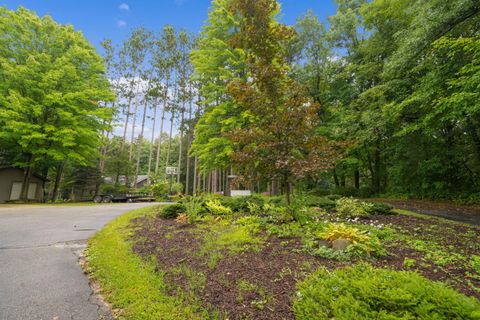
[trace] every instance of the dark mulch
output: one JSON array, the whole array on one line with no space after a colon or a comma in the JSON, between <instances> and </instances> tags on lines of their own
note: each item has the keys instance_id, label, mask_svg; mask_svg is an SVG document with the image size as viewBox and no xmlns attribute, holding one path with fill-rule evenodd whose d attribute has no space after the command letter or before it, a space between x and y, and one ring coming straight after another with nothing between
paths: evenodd
<instances>
[{"instance_id":1,"label":"dark mulch","mask_svg":"<svg viewBox=\"0 0 480 320\"><path fill-rule=\"evenodd\" d=\"M291 299L296 291L296 283L314 270L321 266L333 269L343 265L336 261L320 259L301 253L301 244L299 239L279 239L273 236L267 239L262 250L258 252L244 252L233 255L227 252L222 252L224 256L213 269L209 268L206 260L195 253L201 243L201 232L194 227L182 225L170 220L146 218L136 220L134 224L136 231L134 236L136 240L133 248L135 252L144 257L156 256L163 270L167 272L166 279L172 287L172 294L177 286L185 290L189 288L189 280L183 275L176 272L170 274L168 271L182 264L197 272L205 274L205 284L198 297L203 305L214 311L218 311L230 320L241 319L294 319ZM241 282L246 282L257 287L253 290L240 290Z\"/></svg>"},{"instance_id":2,"label":"dark mulch","mask_svg":"<svg viewBox=\"0 0 480 320\"><path fill-rule=\"evenodd\" d=\"M294 319L292 308L292 298L296 293L296 284L311 272L321 266L331 270L350 264L336 261L313 257L302 252L300 240L296 238L280 239L272 236L268 238L259 252L250 251L234 254L225 251L221 252L223 256L213 268L209 268L207 258L198 254L207 230L193 225L182 224L175 221L149 217L137 219L133 223L134 251L146 259L155 256L161 270L166 272L165 278L172 294L193 291L198 302L212 312L219 312L226 319ZM455 224L446 221L398 215L396 216L375 216L373 220L392 227L399 233L424 241L434 241L443 251L460 254L466 257L473 255L480 255L480 227ZM373 262L377 267L385 267L401 270L416 270L428 278L448 283L461 292L480 299L480 293L472 287L480 288L480 281L471 277L472 269L465 263L440 266L425 258L425 253L410 248L402 241L384 242L389 254ZM203 277L200 288L192 286L192 278L188 278L184 272L177 272L180 266L187 267ZM409 267L404 265L405 257L417 260L415 266ZM250 289L241 289L242 283L250 285Z\"/></svg>"},{"instance_id":3,"label":"dark mulch","mask_svg":"<svg viewBox=\"0 0 480 320\"><path fill-rule=\"evenodd\" d=\"M376 261L374 265L382 267L389 267L400 270L416 270L429 279L447 283L462 293L480 299L480 280L471 276L475 273L468 260L473 255L480 255L480 227L458 224L440 219L428 219L402 215L386 216L379 215L372 218L380 223L391 227L401 234L406 235L413 239L436 244L438 248L449 255L461 255L465 260L440 265L435 259L425 259L425 253L408 247L405 243L396 241L384 243L390 255ZM415 259L416 263L412 268L404 265L404 258ZM432 250L436 249L432 246Z\"/></svg>"}]
</instances>

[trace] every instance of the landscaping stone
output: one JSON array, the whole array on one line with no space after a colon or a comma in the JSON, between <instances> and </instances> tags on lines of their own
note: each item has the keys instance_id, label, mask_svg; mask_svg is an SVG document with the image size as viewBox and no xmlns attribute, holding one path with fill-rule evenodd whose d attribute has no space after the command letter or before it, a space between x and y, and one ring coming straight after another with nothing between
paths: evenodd
<instances>
[{"instance_id":1,"label":"landscaping stone","mask_svg":"<svg viewBox=\"0 0 480 320\"><path fill-rule=\"evenodd\" d=\"M342 251L346 250L347 247L352 243L350 240L344 239L337 239L332 242L332 248L337 251Z\"/></svg>"}]
</instances>

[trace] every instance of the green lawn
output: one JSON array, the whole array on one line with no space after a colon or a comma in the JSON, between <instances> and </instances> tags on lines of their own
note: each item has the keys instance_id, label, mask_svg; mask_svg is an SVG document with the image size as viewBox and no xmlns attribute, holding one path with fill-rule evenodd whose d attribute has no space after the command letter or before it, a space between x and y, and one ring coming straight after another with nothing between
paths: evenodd
<instances>
[{"instance_id":1,"label":"green lawn","mask_svg":"<svg viewBox=\"0 0 480 320\"><path fill-rule=\"evenodd\" d=\"M137 217L154 214L157 207L147 207L130 212L117 218L94 236L89 242L87 253L90 277L101 285L103 293L115 309L123 310L117 315L121 319L163 319L167 320L188 319L206 319L197 306L185 306L178 299L168 295L163 279L163 274L156 272L156 265L154 260L148 261L143 260L132 252L131 243L127 240L131 232L128 227L131 220Z\"/></svg>"}]
</instances>

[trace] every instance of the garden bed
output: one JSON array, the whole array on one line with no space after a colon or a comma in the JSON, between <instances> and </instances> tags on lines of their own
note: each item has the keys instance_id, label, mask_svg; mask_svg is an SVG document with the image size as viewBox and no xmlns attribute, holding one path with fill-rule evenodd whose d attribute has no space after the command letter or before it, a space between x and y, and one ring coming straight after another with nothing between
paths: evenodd
<instances>
[{"instance_id":1,"label":"garden bed","mask_svg":"<svg viewBox=\"0 0 480 320\"><path fill-rule=\"evenodd\" d=\"M382 312L388 312L390 316L417 318L432 308L440 310L437 319L478 319L480 315L480 242L480 228L433 217L405 214L395 215L381 208L376 208L389 214L369 214L363 217L349 218L341 217L337 200L335 210L327 199L315 199L309 202L330 208L328 212L317 207L302 209L304 218L290 219L282 215L285 211L277 198L269 201L278 205L266 204L253 197L248 203L226 199L197 203L197 209L211 211L189 217L181 211L192 211L192 206L170 205L170 210L154 209L145 215L133 215L127 224L124 219L120 231L123 244L130 248L129 259L137 259L135 265L122 267L132 274L138 270L159 282L147 294L139 292L134 281L123 288L128 298L121 299L121 304L115 304L115 285L105 294L114 307L124 310L120 314L127 319L137 319L138 309L153 309L156 316L167 319L311 319L313 314L326 313L318 319L349 319L353 316L357 319L381 318ZM350 273L356 277L366 272L374 274L396 270L395 276L383 275L377 280L392 277L394 286L410 283L408 288L392 288L359 282L345 285L347 292L351 286L357 293L344 292L339 300L331 293L318 302L320 282L325 278L325 286L336 278L336 271L346 270L343 277L350 281ZM322 238L331 239L335 232L354 232L352 239L368 242L351 245L352 250L335 250ZM112 287L112 278L98 276L105 265L96 268L99 255L95 255L92 265L94 278ZM395 297L386 302L389 306L375 305L363 310L371 301L369 294ZM348 302L348 312L337 310L343 297L360 297L364 294L368 295L365 301ZM388 291L364 293L366 287ZM418 300L417 304L405 303L410 295ZM135 301L145 295L154 301ZM155 319L149 311L141 319ZM162 314L170 306L176 313ZM118 253L109 244L108 254ZM226 209L221 203L228 204L233 210ZM359 205L347 199L347 205ZM113 278L131 276L115 274ZM416 304L417 310L406 310ZM132 305L136 308L134 313L129 309ZM325 272L333 277L328 281ZM421 287L415 288L415 284L422 282ZM108 264L115 257L103 261ZM141 283L142 290L148 284ZM422 276L417 280L415 273Z\"/></svg>"}]
</instances>

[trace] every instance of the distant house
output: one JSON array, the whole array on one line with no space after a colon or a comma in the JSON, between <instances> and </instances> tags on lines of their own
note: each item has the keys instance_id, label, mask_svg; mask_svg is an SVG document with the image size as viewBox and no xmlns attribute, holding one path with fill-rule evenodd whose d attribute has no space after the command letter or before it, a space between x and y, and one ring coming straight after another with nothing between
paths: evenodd
<instances>
[{"instance_id":1,"label":"distant house","mask_svg":"<svg viewBox=\"0 0 480 320\"><path fill-rule=\"evenodd\" d=\"M21 193L24 175L24 170L7 166L0 166L0 203L8 201L12 201L19 200ZM30 180L27 196L28 200L40 202L43 201L44 192L43 187L46 180L40 176L33 174Z\"/></svg>"},{"instance_id":2,"label":"distant house","mask_svg":"<svg viewBox=\"0 0 480 320\"><path fill-rule=\"evenodd\" d=\"M147 185L148 181L148 175L139 175L134 185L133 183L131 187L139 189ZM125 176L121 175L123 176L119 176L118 180L118 184L123 185L125 185L126 181L126 180ZM113 184L114 183L114 179L111 177L105 177L104 179L105 183L109 184Z\"/></svg>"}]
</instances>

